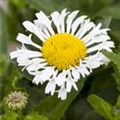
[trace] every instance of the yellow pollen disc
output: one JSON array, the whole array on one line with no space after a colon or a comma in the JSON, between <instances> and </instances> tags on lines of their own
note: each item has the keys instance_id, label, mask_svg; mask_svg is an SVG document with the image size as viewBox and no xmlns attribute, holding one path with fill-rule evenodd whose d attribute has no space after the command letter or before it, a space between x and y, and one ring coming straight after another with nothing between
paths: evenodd
<instances>
[{"instance_id":1,"label":"yellow pollen disc","mask_svg":"<svg viewBox=\"0 0 120 120\"><path fill-rule=\"evenodd\" d=\"M62 34L56 34L48 38L43 44L43 46L41 50L43 55L43 58L45 58L48 64L52 66L55 66L60 72L60 70L69 69L72 65L73 67L79 65L80 59L83 59L86 55L86 47L83 41L82 41L76 37L70 34L64 33L60 33Z\"/></svg>"}]
</instances>

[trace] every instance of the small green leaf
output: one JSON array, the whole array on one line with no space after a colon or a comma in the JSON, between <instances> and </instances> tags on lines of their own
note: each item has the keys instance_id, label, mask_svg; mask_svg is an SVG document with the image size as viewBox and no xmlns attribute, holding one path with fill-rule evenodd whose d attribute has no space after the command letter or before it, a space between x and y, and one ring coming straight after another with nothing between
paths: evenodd
<instances>
[{"instance_id":1,"label":"small green leaf","mask_svg":"<svg viewBox=\"0 0 120 120\"><path fill-rule=\"evenodd\" d=\"M6 113L2 116L2 120L17 120L18 116L19 115L14 112L8 112Z\"/></svg>"},{"instance_id":2,"label":"small green leaf","mask_svg":"<svg viewBox=\"0 0 120 120\"><path fill-rule=\"evenodd\" d=\"M120 75L120 53L117 54L112 52L111 53L106 51L104 51L103 54L107 57L117 66L119 73Z\"/></svg>"},{"instance_id":3,"label":"small green leaf","mask_svg":"<svg viewBox=\"0 0 120 120\"><path fill-rule=\"evenodd\" d=\"M46 99L42 102L38 108L39 109L39 113L45 116L46 116L51 120L60 120L64 114L68 107L71 103L77 96L83 87L84 83L84 79L82 79L78 81L78 89L79 89L78 91L72 90L71 93L70 92L66 100L64 101L61 100L57 98L57 96L55 95Z\"/></svg>"},{"instance_id":4,"label":"small green leaf","mask_svg":"<svg viewBox=\"0 0 120 120\"><path fill-rule=\"evenodd\" d=\"M88 101L91 105L100 115L109 120L113 120L112 112L113 106L101 98L95 95L91 95L88 97Z\"/></svg>"},{"instance_id":5,"label":"small green leaf","mask_svg":"<svg viewBox=\"0 0 120 120\"><path fill-rule=\"evenodd\" d=\"M40 115L36 112L31 112L31 113L27 115L24 119L25 120L49 120L45 117Z\"/></svg>"},{"instance_id":6,"label":"small green leaf","mask_svg":"<svg viewBox=\"0 0 120 120\"><path fill-rule=\"evenodd\" d=\"M120 94L117 99L117 101L116 106L120 108Z\"/></svg>"}]
</instances>

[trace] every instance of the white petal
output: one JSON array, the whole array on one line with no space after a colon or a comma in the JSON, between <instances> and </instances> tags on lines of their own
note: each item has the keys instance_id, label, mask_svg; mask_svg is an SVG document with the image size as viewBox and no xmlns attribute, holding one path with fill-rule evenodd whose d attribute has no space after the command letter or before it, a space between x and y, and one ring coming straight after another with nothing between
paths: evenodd
<instances>
[{"instance_id":1,"label":"white petal","mask_svg":"<svg viewBox=\"0 0 120 120\"><path fill-rule=\"evenodd\" d=\"M78 34L78 38L81 39L82 39L83 36L93 28L95 27L95 24L92 22L89 23L85 25L87 26L84 26L83 30Z\"/></svg>"},{"instance_id":2,"label":"white petal","mask_svg":"<svg viewBox=\"0 0 120 120\"><path fill-rule=\"evenodd\" d=\"M65 100L67 97L67 90L66 92L65 88L61 88L58 93L58 98L61 98L61 100Z\"/></svg>"},{"instance_id":3,"label":"white petal","mask_svg":"<svg viewBox=\"0 0 120 120\"><path fill-rule=\"evenodd\" d=\"M45 65L46 67L47 63L34 63L36 62L33 63L26 68L27 71L37 71L37 70L45 68Z\"/></svg>"},{"instance_id":4,"label":"white petal","mask_svg":"<svg viewBox=\"0 0 120 120\"><path fill-rule=\"evenodd\" d=\"M43 84L43 82L41 78L40 80L40 75L38 73L33 79L33 81L31 81L37 85L40 83Z\"/></svg>"},{"instance_id":5,"label":"white petal","mask_svg":"<svg viewBox=\"0 0 120 120\"><path fill-rule=\"evenodd\" d=\"M78 90L77 86L74 80L70 79L68 80L67 80L66 84L66 88L67 92L71 92L72 86L73 86L75 90Z\"/></svg>"},{"instance_id":6,"label":"white petal","mask_svg":"<svg viewBox=\"0 0 120 120\"><path fill-rule=\"evenodd\" d=\"M66 77L66 73L65 75L64 70L61 74L60 72L59 74L56 78L55 80L57 85L60 86L64 84L67 78Z\"/></svg>"},{"instance_id":7,"label":"white petal","mask_svg":"<svg viewBox=\"0 0 120 120\"><path fill-rule=\"evenodd\" d=\"M66 23L67 23L67 31L65 32L70 33L71 25L74 19L78 13L80 11L75 10L77 11L75 11L68 15Z\"/></svg>"},{"instance_id":8,"label":"white petal","mask_svg":"<svg viewBox=\"0 0 120 120\"><path fill-rule=\"evenodd\" d=\"M101 26L101 23L99 24L89 32L89 34L83 37L82 40L86 43L88 43L94 36L99 35L99 30Z\"/></svg>"},{"instance_id":9,"label":"white petal","mask_svg":"<svg viewBox=\"0 0 120 120\"><path fill-rule=\"evenodd\" d=\"M83 61L80 61L80 65L81 66L77 67L77 69L80 73L82 76L83 77L85 78L85 76L90 74L90 73L87 68L88 67L81 62Z\"/></svg>"},{"instance_id":10,"label":"white petal","mask_svg":"<svg viewBox=\"0 0 120 120\"><path fill-rule=\"evenodd\" d=\"M78 17L73 23L71 29L71 33L74 34L75 33L77 29L87 16L80 16L82 17Z\"/></svg>"},{"instance_id":11,"label":"white petal","mask_svg":"<svg viewBox=\"0 0 120 120\"><path fill-rule=\"evenodd\" d=\"M79 73L76 69L72 69L72 75L75 80L78 80L80 78L80 74Z\"/></svg>"},{"instance_id":12,"label":"white petal","mask_svg":"<svg viewBox=\"0 0 120 120\"><path fill-rule=\"evenodd\" d=\"M87 43L86 44L87 47L95 43L100 43L104 41L110 40L110 37L107 35L100 35L93 37L93 39L90 39L92 40Z\"/></svg>"},{"instance_id":13,"label":"white petal","mask_svg":"<svg viewBox=\"0 0 120 120\"><path fill-rule=\"evenodd\" d=\"M66 12L67 9L63 9L65 10L62 10L61 15L61 33L65 33L65 18L69 12Z\"/></svg>"},{"instance_id":14,"label":"white petal","mask_svg":"<svg viewBox=\"0 0 120 120\"><path fill-rule=\"evenodd\" d=\"M110 61L104 54L100 53L99 52L99 57L101 58L101 62L102 66L103 64L108 65L108 64Z\"/></svg>"},{"instance_id":15,"label":"white petal","mask_svg":"<svg viewBox=\"0 0 120 120\"><path fill-rule=\"evenodd\" d=\"M21 48L23 49L19 49L10 53L11 60L12 59L17 58L22 57L20 58L26 59L27 57L27 59L31 58L40 57L41 55L41 53L36 51L29 50L24 47Z\"/></svg>"},{"instance_id":16,"label":"white petal","mask_svg":"<svg viewBox=\"0 0 120 120\"><path fill-rule=\"evenodd\" d=\"M91 69L94 69L100 67L101 63L101 57L99 57L99 53L95 53L97 54L84 58L86 59L86 66Z\"/></svg>"},{"instance_id":17,"label":"white petal","mask_svg":"<svg viewBox=\"0 0 120 120\"><path fill-rule=\"evenodd\" d=\"M56 85L55 86L55 82L56 81L53 80L49 81L45 89L45 93L48 93L46 94L51 93L51 95L53 95L55 91Z\"/></svg>"},{"instance_id":18,"label":"white petal","mask_svg":"<svg viewBox=\"0 0 120 120\"><path fill-rule=\"evenodd\" d=\"M45 69L41 71L41 73L40 78L44 81L49 80L47 79L51 79L49 78L54 74L54 70L55 71L53 67L46 67Z\"/></svg>"},{"instance_id":19,"label":"white petal","mask_svg":"<svg viewBox=\"0 0 120 120\"><path fill-rule=\"evenodd\" d=\"M31 37L32 35L27 36L23 34L19 33L17 37L17 40L22 43L27 44L31 44L32 42Z\"/></svg>"},{"instance_id":20,"label":"white petal","mask_svg":"<svg viewBox=\"0 0 120 120\"><path fill-rule=\"evenodd\" d=\"M40 23L46 26L50 33L53 35L55 34L51 26L51 22L45 14L41 11L38 13L36 13L37 18L38 18Z\"/></svg>"},{"instance_id":21,"label":"white petal","mask_svg":"<svg viewBox=\"0 0 120 120\"><path fill-rule=\"evenodd\" d=\"M100 45L98 43L98 45L91 47L87 49L87 54L97 51L101 50L100 49Z\"/></svg>"},{"instance_id":22,"label":"white petal","mask_svg":"<svg viewBox=\"0 0 120 120\"><path fill-rule=\"evenodd\" d=\"M24 23L23 21L23 25L26 29L35 34L38 38L44 42L45 40L45 39L42 34L42 33L39 28L32 23L28 21L25 21Z\"/></svg>"},{"instance_id":23,"label":"white petal","mask_svg":"<svg viewBox=\"0 0 120 120\"><path fill-rule=\"evenodd\" d=\"M34 43L33 42L31 39L32 35L31 34L28 36L27 36L23 34L19 33L17 37L17 40L22 43L30 45L32 45L37 48L40 49L41 49L41 46L38 45Z\"/></svg>"},{"instance_id":24,"label":"white petal","mask_svg":"<svg viewBox=\"0 0 120 120\"><path fill-rule=\"evenodd\" d=\"M111 48L114 48L114 43L111 41L103 41L100 45L100 50L108 50L106 51L112 52Z\"/></svg>"},{"instance_id":25,"label":"white petal","mask_svg":"<svg viewBox=\"0 0 120 120\"><path fill-rule=\"evenodd\" d=\"M61 18L59 13L57 12L53 12L51 15L53 23L54 23L57 29L57 32L60 33L61 33L60 25L61 23Z\"/></svg>"}]
</instances>

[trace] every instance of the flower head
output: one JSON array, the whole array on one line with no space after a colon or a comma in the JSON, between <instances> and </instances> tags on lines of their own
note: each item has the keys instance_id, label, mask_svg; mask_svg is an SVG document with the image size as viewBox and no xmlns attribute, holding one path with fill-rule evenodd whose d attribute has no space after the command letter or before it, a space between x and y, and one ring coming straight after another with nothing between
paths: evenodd
<instances>
[{"instance_id":1,"label":"flower head","mask_svg":"<svg viewBox=\"0 0 120 120\"><path fill-rule=\"evenodd\" d=\"M5 103L8 107L10 110L20 110L24 108L25 108L25 107L27 103L27 95L24 93L15 91L13 92L12 92L9 94L8 95L5 99Z\"/></svg>"},{"instance_id":2,"label":"flower head","mask_svg":"<svg viewBox=\"0 0 120 120\"><path fill-rule=\"evenodd\" d=\"M28 21L24 21L23 25L28 31L32 33L29 36L19 33L17 37L17 40L22 43L22 48L15 51L10 54L11 59L17 58L18 66L23 66L23 70L26 69L28 73L34 76L33 83L37 84L47 82L47 85L45 89L45 93L50 93L52 96L56 92L58 92L58 97L63 100L67 98L67 93L71 91L72 87L76 90L78 89L76 83L80 78L89 75L94 69L99 67L104 64L106 64L110 61L102 54L101 50L106 50L112 52L111 48L114 48L114 43L110 39L107 32L110 29L101 29L101 23L96 25L87 18L87 16L83 16L77 17L78 11L69 12L65 9L60 13L56 11L52 13L49 18L41 11L36 14L37 19L32 23ZM43 43L38 45L38 44L32 40L32 34L35 34L40 40ZM35 50L32 50L28 47L25 46L28 45L32 46L36 48Z\"/></svg>"}]
</instances>

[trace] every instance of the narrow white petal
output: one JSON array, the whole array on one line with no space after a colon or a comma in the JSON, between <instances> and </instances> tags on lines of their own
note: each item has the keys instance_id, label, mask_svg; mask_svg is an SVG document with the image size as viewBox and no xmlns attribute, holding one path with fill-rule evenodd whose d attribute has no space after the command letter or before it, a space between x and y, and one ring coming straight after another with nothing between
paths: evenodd
<instances>
[{"instance_id":1,"label":"narrow white petal","mask_svg":"<svg viewBox=\"0 0 120 120\"><path fill-rule=\"evenodd\" d=\"M67 90L66 92L65 88L63 88L59 90L58 94L58 98L61 98L61 100L65 100L67 97Z\"/></svg>"},{"instance_id":2,"label":"narrow white petal","mask_svg":"<svg viewBox=\"0 0 120 120\"><path fill-rule=\"evenodd\" d=\"M17 41L18 41L25 44L31 44L32 42L31 37L32 35L27 36L21 33L19 33L17 37Z\"/></svg>"},{"instance_id":3,"label":"narrow white petal","mask_svg":"<svg viewBox=\"0 0 120 120\"><path fill-rule=\"evenodd\" d=\"M55 70L54 69L53 67L46 67L45 69L41 71L41 73L40 78L44 81L49 80L47 79L51 79L50 78L53 74Z\"/></svg>"},{"instance_id":4,"label":"narrow white petal","mask_svg":"<svg viewBox=\"0 0 120 120\"><path fill-rule=\"evenodd\" d=\"M27 67L26 70L29 71L37 71L37 70L45 68L45 66L48 64L46 63L33 63Z\"/></svg>"},{"instance_id":5,"label":"narrow white petal","mask_svg":"<svg viewBox=\"0 0 120 120\"><path fill-rule=\"evenodd\" d=\"M26 22L23 22L23 26L29 31L35 34L40 40L45 41L45 39L42 34L42 33L39 28L32 23L28 21L24 21Z\"/></svg>"},{"instance_id":6,"label":"narrow white petal","mask_svg":"<svg viewBox=\"0 0 120 120\"><path fill-rule=\"evenodd\" d=\"M86 43L88 43L91 39L97 35L99 35L99 30L101 26L101 23L99 24L88 33L90 34L88 34L81 39Z\"/></svg>"},{"instance_id":7,"label":"narrow white petal","mask_svg":"<svg viewBox=\"0 0 120 120\"><path fill-rule=\"evenodd\" d=\"M53 12L51 15L52 20L55 25L57 29L57 32L60 33L61 33L60 25L61 23L61 18L59 13L57 12Z\"/></svg>"},{"instance_id":8,"label":"narrow white petal","mask_svg":"<svg viewBox=\"0 0 120 120\"><path fill-rule=\"evenodd\" d=\"M34 43L33 42L31 38L32 37L31 33L29 36L27 36L23 34L19 33L17 37L17 41L18 41L25 44L32 45L37 48L40 49L41 49L41 46L38 45Z\"/></svg>"},{"instance_id":9,"label":"narrow white petal","mask_svg":"<svg viewBox=\"0 0 120 120\"><path fill-rule=\"evenodd\" d=\"M61 33L65 33L65 18L69 12L66 12L67 9L63 9L65 10L62 10L61 15Z\"/></svg>"},{"instance_id":10,"label":"narrow white petal","mask_svg":"<svg viewBox=\"0 0 120 120\"><path fill-rule=\"evenodd\" d=\"M66 88L67 92L70 92L72 88L72 81L71 80L67 80L66 84Z\"/></svg>"},{"instance_id":11,"label":"narrow white petal","mask_svg":"<svg viewBox=\"0 0 120 120\"><path fill-rule=\"evenodd\" d=\"M100 50L108 50L106 51L112 52L111 48L114 48L114 43L111 41L103 41L100 45Z\"/></svg>"},{"instance_id":12,"label":"narrow white petal","mask_svg":"<svg viewBox=\"0 0 120 120\"><path fill-rule=\"evenodd\" d=\"M95 27L95 24L92 22L89 23L85 26L84 26L83 30L79 33L78 38L81 39L82 39L83 36L93 28Z\"/></svg>"},{"instance_id":13,"label":"narrow white petal","mask_svg":"<svg viewBox=\"0 0 120 120\"><path fill-rule=\"evenodd\" d=\"M78 90L77 86L74 80L70 79L68 79L66 83L66 88L67 92L71 92L72 87L74 87L75 90Z\"/></svg>"},{"instance_id":14,"label":"narrow white petal","mask_svg":"<svg viewBox=\"0 0 120 120\"><path fill-rule=\"evenodd\" d=\"M82 77L86 77L85 76L90 74L90 73L87 68L86 63L85 65L81 62L83 61L80 61L80 65L81 66L77 67L77 69L80 73L82 76Z\"/></svg>"},{"instance_id":15,"label":"narrow white petal","mask_svg":"<svg viewBox=\"0 0 120 120\"><path fill-rule=\"evenodd\" d=\"M98 43L98 45L88 48L87 51L88 54L93 52L101 50L100 49L100 45Z\"/></svg>"},{"instance_id":16,"label":"narrow white petal","mask_svg":"<svg viewBox=\"0 0 120 120\"><path fill-rule=\"evenodd\" d=\"M75 10L77 11L75 11L68 15L66 23L67 23L67 28L66 32L69 33L70 33L71 25L74 19L75 18L79 11Z\"/></svg>"},{"instance_id":17,"label":"narrow white petal","mask_svg":"<svg viewBox=\"0 0 120 120\"><path fill-rule=\"evenodd\" d=\"M99 57L99 52L97 53L96 54L85 58L86 66L91 69L94 69L100 67L101 63L101 57Z\"/></svg>"},{"instance_id":18,"label":"narrow white petal","mask_svg":"<svg viewBox=\"0 0 120 120\"><path fill-rule=\"evenodd\" d=\"M72 75L75 80L78 80L80 78L80 74L79 73L76 69L72 69Z\"/></svg>"},{"instance_id":19,"label":"narrow white petal","mask_svg":"<svg viewBox=\"0 0 120 120\"><path fill-rule=\"evenodd\" d=\"M11 60L12 59L20 57L30 58L39 57L41 56L41 52L34 51L26 49L27 48L22 47L22 49L19 49L10 53Z\"/></svg>"},{"instance_id":20,"label":"narrow white petal","mask_svg":"<svg viewBox=\"0 0 120 120\"><path fill-rule=\"evenodd\" d=\"M59 86L63 85L66 81L67 77L66 79L66 73L65 75L64 70L61 74L60 72L59 74L56 78L55 80L57 85Z\"/></svg>"},{"instance_id":21,"label":"narrow white petal","mask_svg":"<svg viewBox=\"0 0 120 120\"><path fill-rule=\"evenodd\" d=\"M56 85L55 86L55 82L56 81L53 80L49 81L45 89L45 93L48 93L46 94L51 93L51 95L53 95L55 91Z\"/></svg>"},{"instance_id":22,"label":"narrow white petal","mask_svg":"<svg viewBox=\"0 0 120 120\"><path fill-rule=\"evenodd\" d=\"M55 34L51 26L51 22L49 18L48 20L48 17L41 11L38 13L36 13L37 18L38 18L40 23L46 26L50 33L53 35Z\"/></svg>"},{"instance_id":23,"label":"narrow white petal","mask_svg":"<svg viewBox=\"0 0 120 120\"><path fill-rule=\"evenodd\" d=\"M78 17L73 23L71 29L71 33L74 34L75 33L77 29L85 19L87 16L80 16L82 17Z\"/></svg>"},{"instance_id":24,"label":"narrow white petal","mask_svg":"<svg viewBox=\"0 0 120 120\"><path fill-rule=\"evenodd\" d=\"M101 64L103 64L108 65L108 64L110 61L104 54L100 53L99 52L99 56L97 56L101 58Z\"/></svg>"},{"instance_id":25,"label":"narrow white petal","mask_svg":"<svg viewBox=\"0 0 120 120\"><path fill-rule=\"evenodd\" d=\"M38 73L33 79L33 81L31 81L37 85L40 83L43 84L43 82L41 78L40 80L40 75Z\"/></svg>"}]
</instances>

